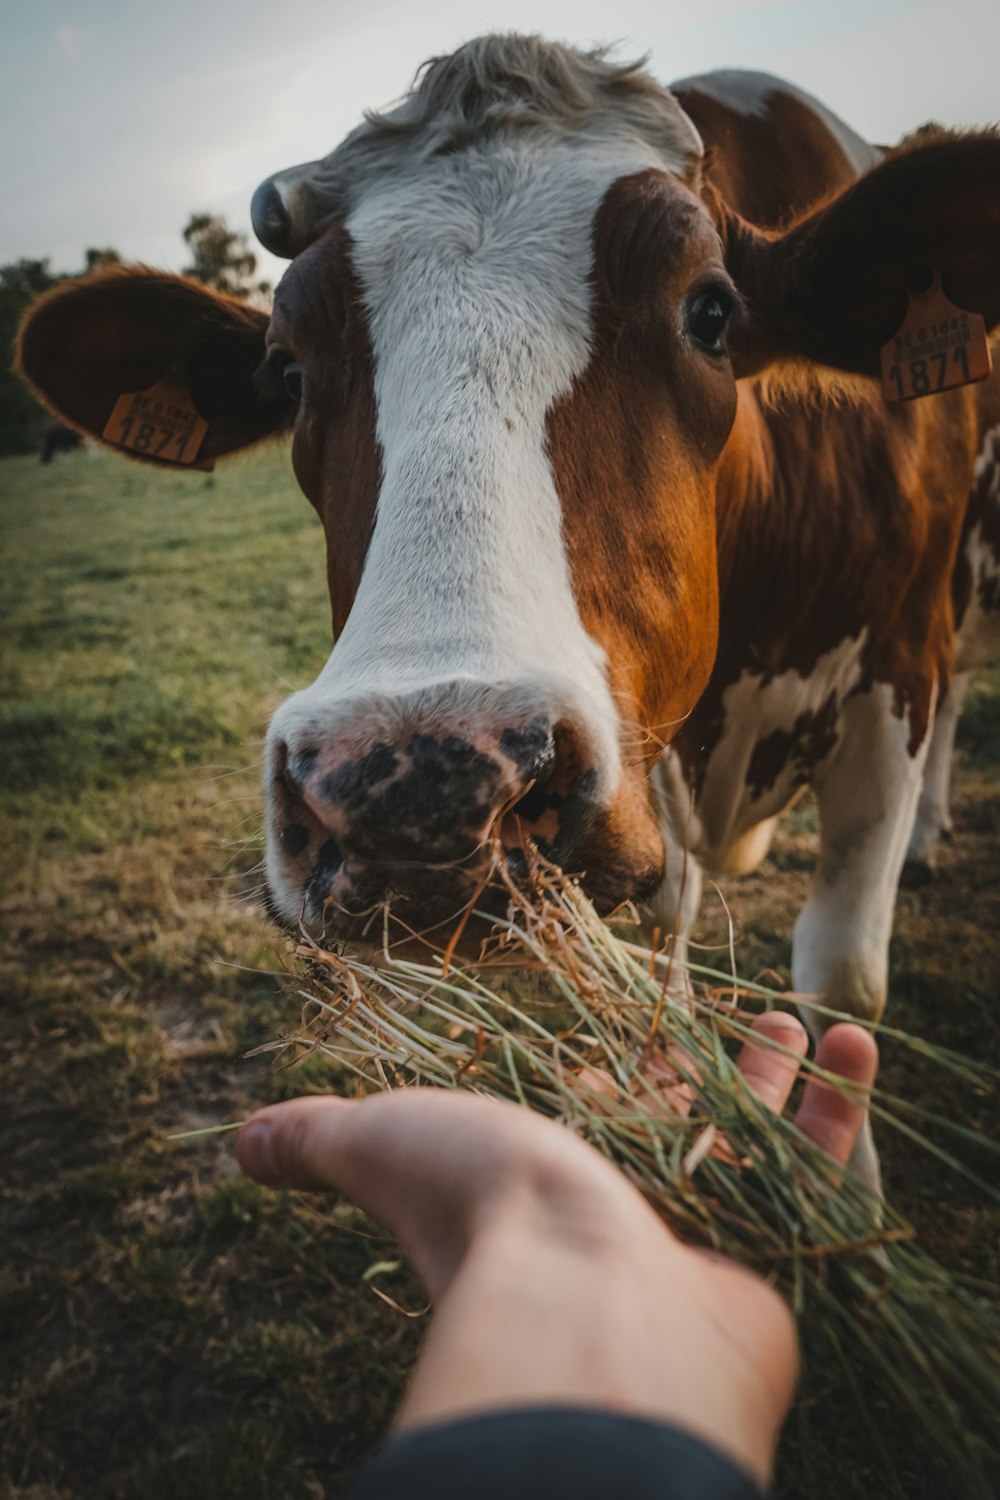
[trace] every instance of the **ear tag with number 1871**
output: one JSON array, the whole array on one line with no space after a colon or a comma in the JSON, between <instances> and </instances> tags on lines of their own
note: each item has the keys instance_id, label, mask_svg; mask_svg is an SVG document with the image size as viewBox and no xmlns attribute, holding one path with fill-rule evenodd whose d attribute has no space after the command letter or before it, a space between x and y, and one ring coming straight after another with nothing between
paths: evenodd
<instances>
[{"instance_id":1,"label":"ear tag with number 1871","mask_svg":"<svg viewBox=\"0 0 1000 1500\"><path fill-rule=\"evenodd\" d=\"M993 366L983 317L957 307L944 295L939 274L935 271L925 291L911 291L908 311L897 333L881 350L882 389L887 401L906 401L987 379Z\"/></svg>"},{"instance_id":2,"label":"ear tag with number 1871","mask_svg":"<svg viewBox=\"0 0 1000 1500\"><path fill-rule=\"evenodd\" d=\"M189 392L181 385L170 381L162 380L142 391L122 394L118 399L103 430L103 437L116 446L149 458L180 465L195 465L208 430L208 424L195 409ZM198 468L212 468L211 463L201 463Z\"/></svg>"}]
</instances>

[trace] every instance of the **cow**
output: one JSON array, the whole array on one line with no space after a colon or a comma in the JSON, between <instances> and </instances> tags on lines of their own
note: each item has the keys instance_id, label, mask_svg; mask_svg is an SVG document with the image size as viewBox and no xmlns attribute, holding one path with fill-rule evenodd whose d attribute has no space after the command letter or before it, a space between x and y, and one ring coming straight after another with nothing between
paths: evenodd
<instances>
[{"instance_id":1,"label":"cow","mask_svg":"<svg viewBox=\"0 0 1000 1500\"><path fill-rule=\"evenodd\" d=\"M815 880L792 935L794 988L870 1021L883 1012L892 910L938 710L944 763L956 704L956 624L964 613L984 640L997 599L1000 390L995 379L911 402L887 402L875 377L916 291L934 277L955 306L993 326L1000 320L1000 137L930 130L892 150L875 149L814 99L766 75L720 72L663 89L643 68L529 37L486 36L428 64L397 108L369 115L329 156L268 178L251 204L257 237L291 262L268 314L179 278L138 268L59 285L34 308L20 336L19 368L50 407L77 428L155 463L214 460L289 430L296 477L324 523L334 646L315 682L280 705L268 730L265 777L268 887L279 919L349 939L388 901L402 928L439 943L487 880L498 842L516 878L530 841L582 882L601 910L636 901L684 953L704 872L749 868L763 856L775 818L803 786L815 789L822 828ZM119 406L145 391L168 411L161 430ZM854 1165L875 1186L878 1162L868 1135ZM931 786L923 817L931 845L943 821Z\"/></svg>"}]
</instances>

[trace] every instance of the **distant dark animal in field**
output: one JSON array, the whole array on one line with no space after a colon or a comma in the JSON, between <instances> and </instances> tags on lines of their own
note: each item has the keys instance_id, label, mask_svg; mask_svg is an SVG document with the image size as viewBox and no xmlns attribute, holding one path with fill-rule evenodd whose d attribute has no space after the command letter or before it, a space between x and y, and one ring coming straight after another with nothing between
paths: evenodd
<instances>
[{"instance_id":1,"label":"distant dark animal in field","mask_svg":"<svg viewBox=\"0 0 1000 1500\"><path fill-rule=\"evenodd\" d=\"M40 461L44 464L48 464L56 454L74 451L83 444L83 438L79 433L59 422L49 424L44 430L39 446Z\"/></svg>"},{"instance_id":2,"label":"distant dark animal in field","mask_svg":"<svg viewBox=\"0 0 1000 1500\"><path fill-rule=\"evenodd\" d=\"M894 901L933 740L931 780L914 835L915 854L928 859L942 822L939 769L947 765L965 647L980 661L1000 617L1000 380L962 385L926 400L887 403L877 384L881 356L930 270L964 313L1000 322L1000 135L928 131L888 152L870 145L816 100L765 74L717 72L664 89L644 71L527 37L485 37L432 64L397 109L370 117L326 158L275 175L254 195L254 227L269 249L293 259L270 315L181 279L142 270L65 283L37 303L21 335L20 367L55 411L151 462L205 462L291 429L296 476L325 524L335 648L317 680L274 714L267 747L268 880L276 913L343 939L372 928L371 911L388 897L402 922L441 944L470 899L484 905L494 832L516 872L529 837L608 909L629 898L643 903L683 955L704 872L749 868L765 854L773 821L805 785L815 789L822 827L818 870L792 939L794 987L867 1019L882 1014ZM878 1163L867 1134L857 1166L874 1183Z\"/></svg>"}]
</instances>

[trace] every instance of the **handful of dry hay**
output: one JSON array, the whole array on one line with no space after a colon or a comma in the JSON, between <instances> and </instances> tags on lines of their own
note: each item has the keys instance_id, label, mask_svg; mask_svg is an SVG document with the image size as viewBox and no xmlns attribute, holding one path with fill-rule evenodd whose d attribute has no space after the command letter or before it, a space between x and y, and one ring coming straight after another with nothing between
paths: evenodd
<instances>
[{"instance_id":1,"label":"handful of dry hay","mask_svg":"<svg viewBox=\"0 0 1000 1500\"><path fill-rule=\"evenodd\" d=\"M621 1167L678 1234L732 1256L782 1284L800 1322L806 1381L799 1400L800 1415L827 1401L831 1381L853 1393L849 1424L863 1423L869 1455L904 1494L906 1469L939 1472L941 1493L991 1496L1000 1408L1000 1315L995 1288L947 1273L915 1240L911 1226L887 1203L879 1217L867 1192L851 1177L844 1179L788 1119L775 1117L741 1084L734 1058L756 1010L783 996L692 963L683 990L665 957L625 941L598 917L578 886L538 859L527 890L508 882L509 909L474 965L429 950L427 963L393 957L389 944L376 965L306 942L298 949L306 964L302 1031L273 1045L291 1062L319 1050L359 1075L368 1089L430 1084L511 1099L563 1121ZM871 1106L879 1132L902 1131L912 1151L930 1151L972 1177L948 1152L924 1139L912 1121L922 1116L945 1130L948 1122L877 1090ZM875 1028L923 1054L961 1085L981 1089L995 1080L985 1067L893 1030ZM696 1103L687 1115L668 1109L652 1075L669 1060ZM992 1185L973 1177L979 1189L1000 1201Z\"/></svg>"}]
</instances>

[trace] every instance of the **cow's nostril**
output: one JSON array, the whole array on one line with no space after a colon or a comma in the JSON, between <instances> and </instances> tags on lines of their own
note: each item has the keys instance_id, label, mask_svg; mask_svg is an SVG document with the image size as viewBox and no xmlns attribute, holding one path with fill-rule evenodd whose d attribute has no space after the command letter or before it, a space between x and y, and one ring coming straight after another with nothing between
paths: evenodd
<instances>
[{"instance_id":1,"label":"cow's nostril","mask_svg":"<svg viewBox=\"0 0 1000 1500\"><path fill-rule=\"evenodd\" d=\"M282 851L290 857L294 858L301 854L308 845L310 836L307 827L299 822L285 826L280 835L279 841Z\"/></svg>"},{"instance_id":2,"label":"cow's nostril","mask_svg":"<svg viewBox=\"0 0 1000 1500\"><path fill-rule=\"evenodd\" d=\"M296 796L303 796L306 784L316 765L318 758L318 750L314 747L308 747L297 752L293 755L286 755L282 779L287 790Z\"/></svg>"},{"instance_id":3,"label":"cow's nostril","mask_svg":"<svg viewBox=\"0 0 1000 1500\"><path fill-rule=\"evenodd\" d=\"M532 785L524 795L511 807L511 812L520 819L533 823L540 819L544 813L557 806L562 799L557 795L553 795L545 785L536 783Z\"/></svg>"},{"instance_id":4,"label":"cow's nostril","mask_svg":"<svg viewBox=\"0 0 1000 1500\"><path fill-rule=\"evenodd\" d=\"M343 858L339 845L332 838L326 840L319 850L313 869L305 885L305 895L310 910L316 917L321 916L328 900L332 881L343 865Z\"/></svg>"},{"instance_id":5,"label":"cow's nostril","mask_svg":"<svg viewBox=\"0 0 1000 1500\"><path fill-rule=\"evenodd\" d=\"M552 728L547 719L538 717L519 729L507 728L500 735L500 749L515 765L524 781L532 780L537 783L545 777L551 768L556 751Z\"/></svg>"},{"instance_id":6,"label":"cow's nostril","mask_svg":"<svg viewBox=\"0 0 1000 1500\"><path fill-rule=\"evenodd\" d=\"M550 781L532 783L525 792L505 813L500 824L501 841L506 849L510 866L510 855L525 848L529 840L543 853L551 854L556 840L564 830L562 826L563 796L554 791ZM511 873L516 873L511 864Z\"/></svg>"},{"instance_id":7,"label":"cow's nostril","mask_svg":"<svg viewBox=\"0 0 1000 1500\"><path fill-rule=\"evenodd\" d=\"M563 858L571 854L590 817L596 777L587 764L586 744L576 726L562 720L552 728L544 721L534 721L521 730L506 730L500 741L505 752L517 762L528 784L522 796L506 812L501 823L501 836L513 874L523 861L523 850L529 840L547 856Z\"/></svg>"}]
</instances>

